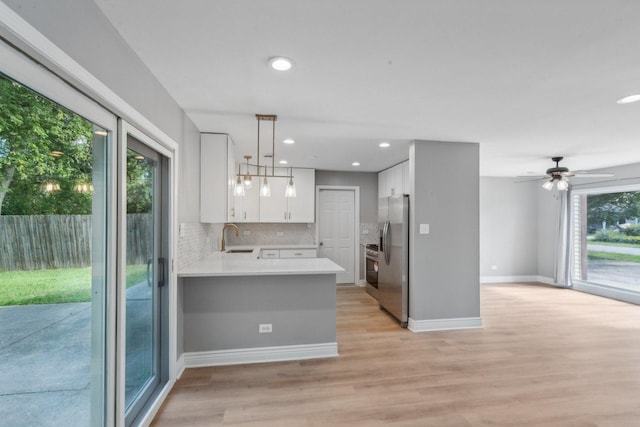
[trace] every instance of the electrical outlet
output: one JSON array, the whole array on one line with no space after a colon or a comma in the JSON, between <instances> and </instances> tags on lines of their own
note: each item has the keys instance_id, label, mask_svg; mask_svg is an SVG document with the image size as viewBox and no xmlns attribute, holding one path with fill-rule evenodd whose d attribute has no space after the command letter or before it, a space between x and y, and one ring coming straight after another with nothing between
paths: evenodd
<instances>
[{"instance_id":1,"label":"electrical outlet","mask_svg":"<svg viewBox=\"0 0 640 427\"><path fill-rule=\"evenodd\" d=\"M363 235L368 235L369 233L369 229L363 229L362 232Z\"/></svg>"},{"instance_id":2,"label":"electrical outlet","mask_svg":"<svg viewBox=\"0 0 640 427\"><path fill-rule=\"evenodd\" d=\"M272 331L272 324L259 324L259 333L271 333Z\"/></svg>"},{"instance_id":3,"label":"electrical outlet","mask_svg":"<svg viewBox=\"0 0 640 427\"><path fill-rule=\"evenodd\" d=\"M496 270L498 269L498 266L496 265L491 265L491 270L495 271Z\"/></svg>"},{"instance_id":4,"label":"electrical outlet","mask_svg":"<svg viewBox=\"0 0 640 427\"><path fill-rule=\"evenodd\" d=\"M251 232L250 230L244 230L243 232L243 236L250 236Z\"/></svg>"},{"instance_id":5,"label":"electrical outlet","mask_svg":"<svg viewBox=\"0 0 640 427\"><path fill-rule=\"evenodd\" d=\"M284 232L281 231L277 231L276 234L276 236L280 237L284 236Z\"/></svg>"},{"instance_id":6,"label":"electrical outlet","mask_svg":"<svg viewBox=\"0 0 640 427\"><path fill-rule=\"evenodd\" d=\"M180 223L179 226L179 237L185 237L185 223Z\"/></svg>"}]
</instances>

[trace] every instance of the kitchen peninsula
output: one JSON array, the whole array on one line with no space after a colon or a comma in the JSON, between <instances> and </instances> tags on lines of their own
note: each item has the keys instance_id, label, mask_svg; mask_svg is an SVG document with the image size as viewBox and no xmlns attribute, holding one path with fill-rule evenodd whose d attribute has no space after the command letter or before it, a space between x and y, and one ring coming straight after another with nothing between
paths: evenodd
<instances>
[{"instance_id":1,"label":"kitchen peninsula","mask_svg":"<svg viewBox=\"0 0 640 427\"><path fill-rule=\"evenodd\" d=\"M336 274L344 270L327 258L259 259L260 248L248 253L226 253L218 252L179 271L181 302L184 315L182 324L184 353L184 366L188 367L303 359L337 356L336 329Z\"/></svg>"}]
</instances>

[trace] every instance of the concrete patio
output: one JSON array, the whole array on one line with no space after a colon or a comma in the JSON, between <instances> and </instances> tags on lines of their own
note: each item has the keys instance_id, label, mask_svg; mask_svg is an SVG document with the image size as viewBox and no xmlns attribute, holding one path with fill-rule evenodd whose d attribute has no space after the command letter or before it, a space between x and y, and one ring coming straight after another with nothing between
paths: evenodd
<instances>
[{"instance_id":1,"label":"concrete patio","mask_svg":"<svg viewBox=\"0 0 640 427\"><path fill-rule=\"evenodd\" d=\"M91 305L87 303L50 304L0 307L0 427L33 426L47 426L84 427L90 425ZM145 282L127 289L128 309L137 314L148 313L141 305L149 305L150 288ZM141 315L136 318L134 323L145 323L146 319ZM140 358L130 357L133 366L141 362ZM145 342L139 335L134 342ZM139 352L143 360L148 356L143 352ZM126 371L135 373L140 370L133 368ZM138 331L145 328L138 328L134 325L133 330Z\"/></svg>"}]
</instances>

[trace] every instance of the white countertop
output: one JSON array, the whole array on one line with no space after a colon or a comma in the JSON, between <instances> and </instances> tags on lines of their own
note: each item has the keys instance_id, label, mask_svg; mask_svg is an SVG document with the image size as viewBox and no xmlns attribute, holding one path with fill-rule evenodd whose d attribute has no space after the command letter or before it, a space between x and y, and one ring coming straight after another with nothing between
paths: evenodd
<instances>
[{"instance_id":1,"label":"white countertop","mask_svg":"<svg viewBox=\"0 0 640 427\"><path fill-rule=\"evenodd\" d=\"M336 274L346 270L327 258L303 258L281 259L257 259L260 248L251 253L237 253L233 254L218 252L203 260L181 269L178 273L179 277L239 276L272 275ZM292 245L286 245L285 248L292 248ZM242 249L237 246L233 249Z\"/></svg>"}]
</instances>

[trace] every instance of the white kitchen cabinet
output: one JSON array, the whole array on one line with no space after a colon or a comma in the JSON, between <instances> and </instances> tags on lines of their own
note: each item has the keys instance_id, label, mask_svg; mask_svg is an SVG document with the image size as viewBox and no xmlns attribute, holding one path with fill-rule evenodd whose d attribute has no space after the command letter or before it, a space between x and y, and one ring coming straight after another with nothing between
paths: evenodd
<instances>
[{"instance_id":1,"label":"white kitchen cabinet","mask_svg":"<svg viewBox=\"0 0 640 427\"><path fill-rule=\"evenodd\" d=\"M285 192L288 179L280 177L268 177L268 180L270 188L270 197L260 197L260 222L287 222L288 212L287 198L285 196Z\"/></svg>"},{"instance_id":2,"label":"white kitchen cabinet","mask_svg":"<svg viewBox=\"0 0 640 427\"><path fill-rule=\"evenodd\" d=\"M378 197L381 198L388 196L387 191L387 183L386 185L387 177L387 170L384 170L378 173Z\"/></svg>"},{"instance_id":3,"label":"white kitchen cabinet","mask_svg":"<svg viewBox=\"0 0 640 427\"><path fill-rule=\"evenodd\" d=\"M294 167L293 171L296 190L296 197L292 198L288 198L288 222L297 223L311 223L315 222L315 169L295 169Z\"/></svg>"},{"instance_id":4,"label":"white kitchen cabinet","mask_svg":"<svg viewBox=\"0 0 640 427\"><path fill-rule=\"evenodd\" d=\"M201 136L200 159L200 220L204 223L225 223L229 214L233 209L232 191L234 173L233 168L233 140L226 134L203 133Z\"/></svg>"},{"instance_id":5,"label":"white kitchen cabinet","mask_svg":"<svg viewBox=\"0 0 640 427\"><path fill-rule=\"evenodd\" d=\"M306 169L294 168L292 173L296 189L296 197L285 198L285 192L289 179L282 177L268 177L271 197L260 197L260 222L268 222L313 223L315 220L315 169ZM276 170L276 174L281 175L285 175L289 172L285 170Z\"/></svg>"},{"instance_id":6,"label":"white kitchen cabinet","mask_svg":"<svg viewBox=\"0 0 640 427\"><path fill-rule=\"evenodd\" d=\"M275 259L280 258L280 250L274 249L263 249L261 252L261 258L266 259Z\"/></svg>"},{"instance_id":7,"label":"white kitchen cabinet","mask_svg":"<svg viewBox=\"0 0 640 427\"><path fill-rule=\"evenodd\" d=\"M229 221L240 222L248 222L253 223L260 222L260 207L259 186L256 179L251 188L245 188L245 196L234 196L234 216L232 220L230 217ZM233 191L232 187L229 191Z\"/></svg>"},{"instance_id":8,"label":"white kitchen cabinet","mask_svg":"<svg viewBox=\"0 0 640 427\"><path fill-rule=\"evenodd\" d=\"M403 179L403 194L408 194L410 193L411 185L410 180L409 165L409 161L406 161L402 163L401 164Z\"/></svg>"},{"instance_id":9,"label":"white kitchen cabinet","mask_svg":"<svg viewBox=\"0 0 640 427\"><path fill-rule=\"evenodd\" d=\"M408 161L407 161L380 172L378 175L378 197L385 197L397 195L408 194L409 190L408 165Z\"/></svg>"},{"instance_id":10,"label":"white kitchen cabinet","mask_svg":"<svg viewBox=\"0 0 640 427\"><path fill-rule=\"evenodd\" d=\"M317 249L280 249L279 254L280 258L317 258Z\"/></svg>"}]
</instances>

